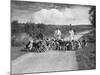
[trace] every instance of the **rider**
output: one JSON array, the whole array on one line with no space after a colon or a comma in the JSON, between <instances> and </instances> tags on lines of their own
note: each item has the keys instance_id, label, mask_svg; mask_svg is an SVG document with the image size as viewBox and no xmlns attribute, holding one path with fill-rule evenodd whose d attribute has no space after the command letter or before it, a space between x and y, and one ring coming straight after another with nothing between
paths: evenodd
<instances>
[{"instance_id":1,"label":"rider","mask_svg":"<svg viewBox=\"0 0 100 75\"><path fill-rule=\"evenodd\" d=\"M69 31L70 35L70 39L71 41L74 40L74 34L75 34L73 29L71 28Z\"/></svg>"},{"instance_id":2,"label":"rider","mask_svg":"<svg viewBox=\"0 0 100 75\"><path fill-rule=\"evenodd\" d=\"M56 38L57 39L61 39L61 32L57 27L54 34L55 39Z\"/></svg>"},{"instance_id":3,"label":"rider","mask_svg":"<svg viewBox=\"0 0 100 75\"><path fill-rule=\"evenodd\" d=\"M74 48L75 44L74 46L75 42L74 36L75 34L73 28L72 30L72 25L70 24L71 27L69 31L70 35L70 41L72 45L72 49L74 49Z\"/></svg>"},{"instance_id":4,"label":"rider","mask_svg":"<svg viewBox=\"0 0 100 75\"><path fill-rule=\"evenodd\" d=\"M53 41L55 42L54 45L56 50L60 49L59 48L59 41L63 40L61 38L61 32L57 27L54 34L54 36L55 40Z\"/></svg>"}]
</instances>

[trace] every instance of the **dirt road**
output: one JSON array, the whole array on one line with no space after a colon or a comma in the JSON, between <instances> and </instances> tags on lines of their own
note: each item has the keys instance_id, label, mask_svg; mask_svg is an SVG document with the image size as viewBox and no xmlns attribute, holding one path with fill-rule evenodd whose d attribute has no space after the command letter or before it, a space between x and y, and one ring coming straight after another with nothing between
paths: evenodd
<instances>
[{"instance_id":1,"label":"dirt road","mask_svg":"<svg viewBox=\"0 0 100 75\"><path fill-rule=\"evenodd\" d=\"M67 70L65 71L72 70L77 70L78 68L76 59L76 55L75 51L66 51L62 52L58 51L46 51L48 52L40 53L29 53L24 55L20 57L15 60L12 61L12 74L21 73L28 73L41 72L56 71L63 71ZM80 33L77 34L77 39L81 36L82 36L87 33L88 33L88 31L86 32L87 31Z\"/></svg>"},{"instance_id":2,"label":"dirt road","mask_svg":"<svg viewBox=\"0 0 100 75\"><path fill-rule=\"evenodd\" d=\"M71 70L75 70L77 69L77 65L75 53L73 50L73 52L69 51L70 52L66 51L68 52L63 52L49 51L50 52L40 53L30 53L21 57L17 59L12 62L12 72L13 74L18 73L24 73L37 72L41 72L54 71L58 71Z\"/></svg>"}]
</instances>

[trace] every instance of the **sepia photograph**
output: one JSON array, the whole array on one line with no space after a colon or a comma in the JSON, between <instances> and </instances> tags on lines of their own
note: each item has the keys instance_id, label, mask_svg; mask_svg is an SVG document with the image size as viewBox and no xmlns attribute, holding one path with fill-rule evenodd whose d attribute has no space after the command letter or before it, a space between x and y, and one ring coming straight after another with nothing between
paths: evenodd
<instances>
[{"instance_id":1,"label":"sepia photograph","mask_svg":"<svg viewBox=\"0 0 100 75\"><path fill-rule=\"evenodd\" d=\"M52 72L64 72L71 71L88 70L92 70L96 69L96 6L94 5L88 5L74 4L70 4L47 2L27 1L25 1L11 0L11 67L11 74L16 74L14 75L23 74L28 74Z\"/></svg>"}]
</instances>

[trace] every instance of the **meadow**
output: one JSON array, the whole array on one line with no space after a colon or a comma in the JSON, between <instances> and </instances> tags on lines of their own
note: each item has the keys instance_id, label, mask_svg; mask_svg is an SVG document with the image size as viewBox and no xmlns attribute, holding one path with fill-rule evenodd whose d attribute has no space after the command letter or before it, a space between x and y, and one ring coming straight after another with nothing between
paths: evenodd
<instances>
[{"instance_id":1,"label":"meadow","mask_svg":"<svg viewBox=\"0 0 100 75\"><path fill-rule=\"evenodd\" d=\"M90 25L76 25L72 26L68 25L46 25L42 24L26 23L18 23L18 21L13 21L11 24L11 60L14 60L23 55L27 53L28 52L21 52L20 50L24 48L25 44L28 42L29 38L37 38L52 37L56 28L59 28L61 31L64 38L65 35L69 36L69 31L70 29L74 29L75 31L75 33L77 33L88 30L94 30L91 33L87 34L82 37L83 38L87 40L87 47L84 48L76 51L76 55L79 69L80 70L95 69L96 67L96 41L95 37L96 39L96 35L95 33L96 31L94 27Z\"/></svg>"}]
</instances>

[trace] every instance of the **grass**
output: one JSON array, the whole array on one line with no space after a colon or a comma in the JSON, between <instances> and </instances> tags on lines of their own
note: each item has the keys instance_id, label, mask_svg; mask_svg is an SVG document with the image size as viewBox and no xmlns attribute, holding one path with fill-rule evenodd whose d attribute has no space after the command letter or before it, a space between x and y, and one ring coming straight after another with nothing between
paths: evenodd
<instances>
[{"instance_id":1,"label":"grass","mask_svg":"<svg viewBox=\"0 0 100 75\"><path fill-rule=\"evenodd\" d=\"M25 52L21 52L20 50L24 48L20 46L16 47L12 46L14 47L11 47L11 60L14 60L19 57L25 54L27 53Z\"/></svg>"},{"instance_id":2,"label":"grass","mask_svg":"<svg viewBox=\"0 0 100 75\"><path fill-rule=\"evenodd\" d=\"M94 69L96 68L96 56L95 52L96 54L95 48L95 44L88 43L90 44L87 45L89 46L85 48L76 52L77 57L76 55L77 59L79 68L79 70L83 70Z\"/></svg>"},{"instance_id":3,"label":"grass","mask_svg":"<svg viewBox=\"0 0 100 75\"><path fill-rule=\"evenodd\" d=\"M96 41L95 43L96 40L94 36L93 38L93 34L95 37L94 31L84 36L86 39L87 37L87 47L84 48L77 51L76 50L76 55L78 63L79 70L83 70L96 69ZM91 38L91 39L90 40L90 38Z\"/></svg>"},{"instance_id":4,"label":"grass","mask_svg":"<svg viewBox=\"0 0 100 75\"><path fill-rule=\"evenodd\" d=\"M95 46L96 48L95 44L96 46L95 39L96 41L94 34L95 36L95 32L96 31L92 32L89 34L84 36L83 38L85 37L89 42L88 41L88 46L80 50L76 51L76 55L79 68L79 70L80 70L95 69L96 67L96 50ZM25 32L29 32L30 34L34 32L34 36L36 34L41 30L41 34L42 33L46 36L48 36L53 35L56 28L58 28L58 26L52 25L44 25L45 27L36 28L36 27L32 29L29 29L33 27L29 27L26 31L22 31L25 30L24 26L25 26L28 24L24 24L26 25L23 25L23 27L18 27L23 29L19 29L19 30L15 27L12 27L12 29L14 28L16 31L17 36L15 37L18 38L16 37L20 35L17 34L21 33L20 34L24 32L27 33ZM15 43L15 41L12 41L11 54L11 60L14 60L19 57L27 53L28 52L22 52L19 50L23 48L20 46L21 44L21 42ZM85 26L84 24L83 26L81 25L79 26L73 26L71 27L77 31L75 32L80 32L88 30L94 29L92 26L88 25ZM60 29L63 35L68 35L68 32L70 28L70 26L59 26ZM16 34L14 33L11 35L13 36ZM19 26L22 26L22 25L19 24ZM31 25L29 25L29 26L33 26ZM92 42L89 41L92 40ZM35 26L37 26L36 24ZM14 38L13 40L15 40ZM20 32L17 32L18 31Z\"/></svg>"}]
</instances>

